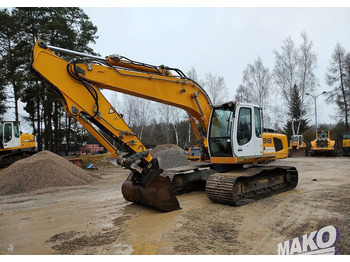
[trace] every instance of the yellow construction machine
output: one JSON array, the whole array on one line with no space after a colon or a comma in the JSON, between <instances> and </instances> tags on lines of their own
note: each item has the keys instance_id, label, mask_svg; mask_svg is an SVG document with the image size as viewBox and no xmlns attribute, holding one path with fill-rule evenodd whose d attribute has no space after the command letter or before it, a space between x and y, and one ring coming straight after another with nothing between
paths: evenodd
<instances>
[{"instance_id":1,"label":"yellow construction machine","mask_svg":"<svg viewBox=\"0 0 350 262\"><path fill-rule=\"evenodd\" d=\"M316 132L316 139L312 141L311 142L311 153L310 151L311 156L325 155L329 155L333 156L337 154L336 141L331 139L330 132L331 131L320 131Z\"/></svg>"},{"instance_id":2,"label":"yellow construction machine","mask_svg":"<svg viewBox=\"0 0 350 262\"><path fill-rule=\"evenodd\" d=\"M0 167L5 167L13 163L18 160L29 156L37 152L37 145L36 140L34 135L25 133L21 133L20 128L20 123L13 121L4 121L0 123Z\"/></svg>"},{"instance_id":3,"label":"yellow construction machine","mask_svg":"<svg viewBox=\"0 0 350 262\"><path fill-rule=\"evenodd\" d=\"M350 133L344 133L341 135L342 145L342 152L343 156L349 156L350 154Z\"/></svg>"},{"instance_id":4,"label":"yellow construction machine","mask_svg":"<svg viewBox=\"0 0 350 262\"><path fill-rule=\"evenodd\" d=\"M192 161L201 161L203 160L203 156L202 151L200 146L192 146L188 148L187 159L187 160Z\"/></svg>"},{"instance_id":5,"label":"yellow construction machine","mask_svg":"<svg viewBox=\"0 0 350 262\"><path fill-rule=\"evenodd\" d=\"M277 157L272 153L263 153L261 109L253 104L230 102L214 105L205 91L199 84L187 77L181 70L165 66L156 66L134 61L122 56L114 55L104 58L90 55L49 45L43 40L38 40L33 49L32 69L39 77L47 81L63 102L65 111L79 122L115 157L118 164L130 170L131 174L122 185L122 192L125 199L132 202L147 205L163 211L171 211L181 208L175 194L184 191L197 182L203 184L210 200L231 205L239 205L248 203L257 199L293 189L298 185L298 173L295 167L266 165L259 164ZM209 157L211 163L197 163L193 166L179 168L175 172L169 173L160 169L158 162L141 142L116 110L101 93L102 88L139 97L177 107L186 111L201 147ZM99 130L103 131L116 141L117 148ZM71 57L69 61L59 57L57 53L64 53L66 57ZM204 132L199 131L197 124L201 126Z\"/></svg>"},{"instance_id":6,"label":"yellow construction machine","mask_svg":"<svg viewBox=\"0 0 350 262\"><path fill-rule=\"evenodd\" d=\"M306 144L304 140L304 136L302 135L292 135L291 138L289 148L289 156L303 156L308 154Z\"/></svg>"}]
</instances>

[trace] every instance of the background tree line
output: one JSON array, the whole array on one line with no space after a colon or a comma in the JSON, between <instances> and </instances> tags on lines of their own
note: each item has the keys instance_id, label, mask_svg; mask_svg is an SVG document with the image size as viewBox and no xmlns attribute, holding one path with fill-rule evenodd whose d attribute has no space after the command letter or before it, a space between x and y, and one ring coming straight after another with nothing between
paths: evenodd
<instances>
[{"instance_id":1,"label":"background tree line","mask_svg":"<svg viewBox=\"0 0 350 262\"><path fill-rule=\"evenodd\" d=\"M65 114L61 102L56 95L46 86L47 84L36 78L30 69L31 57L31 50L37 39L43 39L47 41L52 45L87 53L93 53L93 50L87 45L90 43L95 43L97 27L93 25L86 14L79 8L14 8L12 9L0 9L0 76L0 97L6 97L6 99L1 99L0 108L0 114L10 107L15 108L15 121L19 120L18 102L20 100L25 103L24 109L27 114L25 120L30 123L34 134L37 136L39 150L46 149L56 152L65 138L68 146L72 139L76 141L83 138L77 136L79 127L73 120Z\"/></svg>"},{"instance_id":2,"label":"background tree line","mask_svg":"<svg viewBox=\"0 0 350 262\"><path fill-rule=\"evenodd\" d=\"M264 113L263 118L265 123L265 127L272 126L287 134L288 137L295 134L305 134L310 133L309 118L313 116L314 108L314 97L325 90L320 89L319 79L314 75L317 68L317 56L313 49L313 42L309 37L305 31L300 34L301 42L298 46L290 37L283 41L282 45L279 50L274 49L274 66L272 70L264 66L263 62L260 56L251 64L248 64L243 72L242 83L236 90L235 99L237 101L248 102L257 104L262 107ZM349 117L350 83L350 54L338 42L332 54L325 78L328 85L333 87L333 91L326 93L328 103L335 103L338 109L336 117L339 123L335 125L337 133L350 132L348 123ZM279 99L278 103L273 103L272 98ZM270 119L275 118L274 124ZM277 125L282 122L283 126Z\"/></svg>"},{"instance_id":3,"label":"background tree line","mask_svg":"<svg viewBox=\"0 0 350 262\"><path fill-rule=\"evenodd\" d=\"M57 152L62 144L67 146L63 149L68 151L70 143L77 147L84 142L94 143L95 141L75 120L67 116L58 97L29 70L31 49L37 39L41 38L56 46L87 53L95 54L88 44L96 43L97 35L97 28L81 8L14 8L12 9L0 9L0 84L0 117L10 108L14 108L15 120L19 120L18 102L22 101L25 105L24 109L27 113L25 119L30 125L38 141L39 150L46 149ZM270 69L264 65L262 57L258 56L256 60L246 66L242 73L242 84L236 88L234 97L230 98L229 90L225 83L224 77L208 72L202 80L193 67L187 72L187 76L201 85L208 93L214 104L231 100L254 103L262 107L265 127L278 127L289 136L293 134L302 134L310 130L309 121L313 111L312 97L308 98L307 94L320 93L319 79L314 75L317 68L317 56L313 50L313 41L303 31L300 35L301 42L298 46L289 36L282 44L279 50L273 50L274 58L274 67ZM185 112L180 109L125 95L112 96L112 103L139 137L144 144L172 143L184 146L197 143L194 135L189 126ZM350 53L338 43L333 52L326 77L327 82L334 90L327 94L327 102L337 104L339 121L338 129L349 131L348 123L350 92ZM279 93L279 101L272 100Z\"/></svg>"},{"instance_id":4,"label":"background tree line","mask_svg":"<svg viewBox=\"0 0 350 262\"><path fill-rule=\"evenodd\" d=\"M97 28L81 8L53 8L22 8L0 9L0 58L0 120L8 108L14 108L15 120L19 121L19 100L25 104L24 109L27 114L24 120L30 123L33 134L37 136L39 150L46 149L54 152L76 150L84 142L97 142L75 120L65 114L61 100L47 87L48 83L42 81L34 76L30 69L32 47L38 39L43 39L52 45L81 52L95 54L88 45L95 42L97 38ZM120 112L124 114L127 122L135 131L145 144L174 143L182 146L196 140L190 130L185 114L178 109L167 105L155 105L148 101L133 97L124 95ZM214 102L220 101L228 93L223 78L209 73L204 84L209 86L209 93L212 97ZM62 144L67 145L62 150ZM69 148L72 143L75 147Z\"/></svg>"}]
</instances>

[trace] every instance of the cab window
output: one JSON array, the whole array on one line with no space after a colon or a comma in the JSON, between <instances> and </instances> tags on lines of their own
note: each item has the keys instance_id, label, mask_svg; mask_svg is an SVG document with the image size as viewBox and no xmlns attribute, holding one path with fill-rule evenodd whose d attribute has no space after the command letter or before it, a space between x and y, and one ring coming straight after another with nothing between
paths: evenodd
<instances>
[{"instance_id":1,"label":"cab window","mask_svg":"<svg viewBox=\"0 0 350 262\"><path fill-rule=\"evenodd\" d=\"M241 108L239 114L238 120L237 137L237 144L241 146L246 144L251 140L252 134L252 116L251 109L249 108Z\"/></svg>"},{"instance_id":2,"label":"cab window","mask_svg":"<svg viewBox=\"0 0 350 262\"><path fill-rule=\"evenodd\" d=\"M6 143L12 140L12 124L10 123L6 123L4 126L4 143Z\"/></svg>"},{"instance_id":3,"label":"cab window","mask_svg":"<svg viewBox=\"0 0 350 262\"><path fill-rule=\"evenodd\" d=\"M17 138L21 137L20 136L19 127L18 123L14 123L13 126L14 132L14 136Z\"/></svg>"},{"instance_id":4,"label":"cab window","mask_svg":"<svg viewBox=\"0 0 350 262\"><path fill-rule=\"evenodd\" d=\"M255 107L254 109L255 123L255 133L257 138L261 138L262 131L261 124L261 120L260 109Z\"/></svg>"},{"instance_id":5,"label":"cab window","mask_svg":"<svg viewBox=\"0 0 350 262\"><path fill-rule=\"evenodd\" d=\"M343 139L350 139L350 134L343 134Z\"/></svg>"},{"instance_id":6,"label":"cab window","mask_svg":"<svg viewBox=\"0 0 350 262\"><path fill-rule=\"evenodd\" d=\"M318 137L322 139L327 139L328 137L328 133L326 132L319 132L319 133Z\"/></svg>"}]
</instances>

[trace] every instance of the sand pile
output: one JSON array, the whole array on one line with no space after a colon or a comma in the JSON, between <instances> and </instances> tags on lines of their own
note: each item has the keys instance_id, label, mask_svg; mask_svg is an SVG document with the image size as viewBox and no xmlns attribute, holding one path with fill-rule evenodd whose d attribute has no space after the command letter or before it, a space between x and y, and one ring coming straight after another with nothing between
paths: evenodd
<instances>
[{"instance_id":1,"label":"sand pile","mask_svg":"<svg viewBox=\"0 0 350 262\"><path fill-rule=\"evenodd\" d=\"M158 158L160 168L165 169L182 166L187 165L188 165L187 156L185 151L179 147L175 145L171 144L165 144L163 145L157 145L151 152L154 157Z\"/></svg>"},{"instance_id":2,"label":"sand pile","mask_svg":"<svg viewBox=\"0 0 350 262\"><path fill-rule=\"evenodd\" d=\"M49 151L42 151L32 156L16 162L0 173L0 195L13 194L28 192L40 189L43 189L55 187L64 187L84 185L89 184L98 178L91 175L87 172L71 163L67 160Z\"/></svg>"}]
</instances>

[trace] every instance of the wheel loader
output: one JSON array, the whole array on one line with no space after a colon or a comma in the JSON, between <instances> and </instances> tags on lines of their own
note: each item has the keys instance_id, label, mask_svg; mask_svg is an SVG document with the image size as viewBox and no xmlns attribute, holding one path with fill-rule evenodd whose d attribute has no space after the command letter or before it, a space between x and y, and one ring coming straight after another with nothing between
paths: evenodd
<instances>
[{"instance_id":1,"label":"wheel loader","mask_svg":"<svg viewBox=\"0 0 350 262\"><path fill-rule=\"evenodd\" d=\"M135 61L119 55L112 55L104 58L49 45L44 40L38 40L33 48L32 61L32 69L39 78L50 83L50 86L62 100L66 113L73 117L79 122L115 157L118 164L132 171L122 186L122 194L126 200L155 208L162 211L170 211L181 209L175 193L186 191L196 185L201 184L205 186L208 198L214 202L232 205L241 205L264 197L294 189L298 182L298 171L292 166L265 165L266 161L276 159L276 149L264 153L261 113L261 108L252 104L233 102L213 104L205 90L197 83L189 78L179 69L162 65L157 66ZM190 166L180 167L170 172L161 170L157 161L142 143L116 110L101 93L102 88L135 96L180 108L186 111L195 134L202 149L211 161ZM288 149L280 140L280 149L287 157ZM116 143L110 142L100 130L109 135ZM62 54L70 60L64 59L57 54ZM204 131L200 132L197 125L201 126ZM269 137L274 141L274 134ZM276 133L276 140L280 138ZM287 141L285 135L282 140Z\"/></svg>"},{"instance_id":2,"label":"wheel loader","mask_svg":"<svg viewBox=\"0 0 350 262\"><path fill-rule=\"evenodd\" d=\"M25 133L21 133L20 128L20 123L15 121L2 121L0 124L0 167L6 167L18 160L29 156L37 152L37 146L36 139L34 135Z\"/></svg>"},{"instance_id":3,"label":"wheel loader","mask_svg":"<svg viewBox=\"0 0 350 262\"><path fill-rule=\"evenodd\" d=\"M310 152L311 156L318 156L323 155L334 156L337 154L336 141L331 139L330 132L331 131L320 131L316 132L316 139L312 141L311 142L311 148Z\"/></svg>"}]
</instances>

